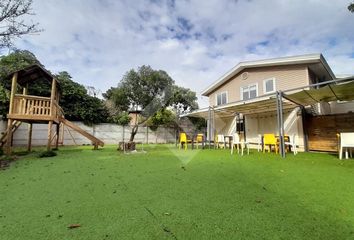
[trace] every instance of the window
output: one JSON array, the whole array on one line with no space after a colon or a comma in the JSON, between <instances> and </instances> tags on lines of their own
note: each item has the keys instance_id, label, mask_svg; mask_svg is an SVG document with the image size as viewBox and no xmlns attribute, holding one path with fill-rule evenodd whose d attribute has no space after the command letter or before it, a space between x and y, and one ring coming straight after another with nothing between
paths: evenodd
<instances>
[{"instance_id":1,"label":"window","mask_svg":"<svg viewBox=\"0 0 354 240\"><path fill-rule=\"evenodd\" d=\"M263 90L264 94L271 93L275 92L276 88L275 90L275 78L271 78L269 79L265 79L263 82Z\"/></svg>"},{"instance_id":2,"label":"window","mask_svg":"<svg viewBox=\"0 0 354 240\"><path fill-rule=\"evenodd\" d=\"M218 94L217 93L216 105L220 105L228 103L227 102L227 92L223 92Z\"/></svg>"},{"instance_id":3,"label":"window","mask_svg":"<svg viewBox=\"0 0 354 240\"><path fill-rule=\"evenodd\" d=\"M258 85L256 84L252 84L247 86L241 87L241 99L243 100L247 100L255 98L258 96Z\"/></svg>"}]
</instances>

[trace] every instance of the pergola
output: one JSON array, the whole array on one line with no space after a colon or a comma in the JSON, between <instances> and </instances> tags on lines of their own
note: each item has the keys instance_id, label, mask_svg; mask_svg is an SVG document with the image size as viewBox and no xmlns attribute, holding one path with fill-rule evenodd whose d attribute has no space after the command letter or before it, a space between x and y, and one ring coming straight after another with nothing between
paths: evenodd
<instances>
[{"instance_id":1,"label":"pergola","mask_svg":"<svg viewBox=\"0 0 354 240\"><path fill-rule=\"evenodd\" d=\"M238 101L219 106L201 109L185 115L183 116L197 117L201 117L208 120L208 132L211 133L211 132L215 125L215 112L221 117L231 117L240 114L246 115L250 114L277 111L277 124L279 132L280 144L280 152L283 158L285 155L284 130L283 111L289 109L294 109L295 107L299 107L303 108L316 103L336 101L349 101L354 100L354 76L350 77L322 82L306 86L273 93L245 101ZM209 145L212 140L210 134L208 134L208 139Z\"/></svg>"}]
</instances>

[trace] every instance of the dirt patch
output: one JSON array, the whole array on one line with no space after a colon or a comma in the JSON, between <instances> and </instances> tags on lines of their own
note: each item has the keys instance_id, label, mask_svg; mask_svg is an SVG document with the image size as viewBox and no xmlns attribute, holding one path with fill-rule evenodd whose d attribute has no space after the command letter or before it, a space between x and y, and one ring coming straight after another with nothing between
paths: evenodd
<instances>
[{"instance_id":1,"label":"dirt patch","mask_svg":"<svg viewBox=\"0 0 354 240\"><path fill-rule=\"evenodd\" d=\"M119 142L118 149L116 150L123 151L134 151L136 148L136 143L134 142Z\"/></svg>"},{"instance_id":2,"label":"dirt patch","mask_svg":"<svg viewBox=\"0 0 354 240\"><path fill-rule=\"evenodd\" d=\"M0 170L4 170L8 168L10 166L10 162L12 161L6 160L0 160Z\"/></svg>"},{"instance_id":3,"label":"dirt patch","mask_svg":"<svg viewBox=\"0 0 354 240\"><path fill-rule=\"evenodd\" d=\"M0 158L0 170L5 170L10 167L11 162L15 161L17 158L14 156L3 156L1 157Z\"/></svg>"}]
</instances>

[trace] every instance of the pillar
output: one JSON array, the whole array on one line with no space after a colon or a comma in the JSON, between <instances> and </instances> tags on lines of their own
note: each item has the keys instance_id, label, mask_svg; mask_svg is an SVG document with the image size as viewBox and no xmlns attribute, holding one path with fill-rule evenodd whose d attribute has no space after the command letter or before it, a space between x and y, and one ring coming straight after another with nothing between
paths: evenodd
<instances>
[{"instance_id":1,"label":"pillar","mask_svg":"<svg viewBox=\"0 0 354 240\"><path fill-rule=\"evenodd\" d=\"M27 151L29 152L31 151L32 139L32 127L33 127L32 123L29 123L28 126L28 138Z\"/></svg>"},{"instance_id":2,"label":"pillar","mask_svg":"<svg viewBox=\"0 0 354 240\"><path fill-rule=\"evenodd\" d=\"M56 126L56 140L55 147L57 150L59 146L59 142L60 128L60 123L57 123Z\"/></svg>"},{"instance_id":3,"label":"pillar","mask_svg":"<svg viewBox=\"0 0 354 240\"><path fill-rule=\"evenodd\" d=\"M13 74L12 81L10 98L9 110L9 114L13 114L14 98L17 91L17 80L18 74L17 72ZM8 120L7 129L7 134L6 149L5 151L7 155L10 155L12 152L12 131L13 119L9 118Z\"/></svg>"},{"instance_id":4,"label":"pillar","mask_svg":"<svg viewBox=\"0 0 354 240\"><path fill-rule=\"evenodd\" d=\"M51 149L51 145L52 133L52 129L53 121L49 121L48 126L48 138L47 147L47 151L50 151Z\"/></svg>"}]
</instances>

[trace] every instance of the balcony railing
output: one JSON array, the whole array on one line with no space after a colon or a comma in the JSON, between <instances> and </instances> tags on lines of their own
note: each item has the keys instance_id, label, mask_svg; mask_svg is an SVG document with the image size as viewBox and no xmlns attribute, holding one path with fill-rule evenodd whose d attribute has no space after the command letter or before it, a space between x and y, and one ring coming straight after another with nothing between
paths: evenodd
<instances>
[{"instance_id":1,"label":"balcony railing","mask_svg":"<svg viewBox=\"0 0 354 240\"><path fill-rule=\"evenodd\" d=\"M13 106L12 111L9 115L13 116L17 115L23 118L28 117L30 118L33 117L40 119L41 117L46 118L50 117L51 118L57 118L63 116L63 112L59 105L58 105L56 101L53 102L53 106L51 106L51 98L37 96L25 95L16 94L14 98Z\"/></svg>"}]
</instances>

